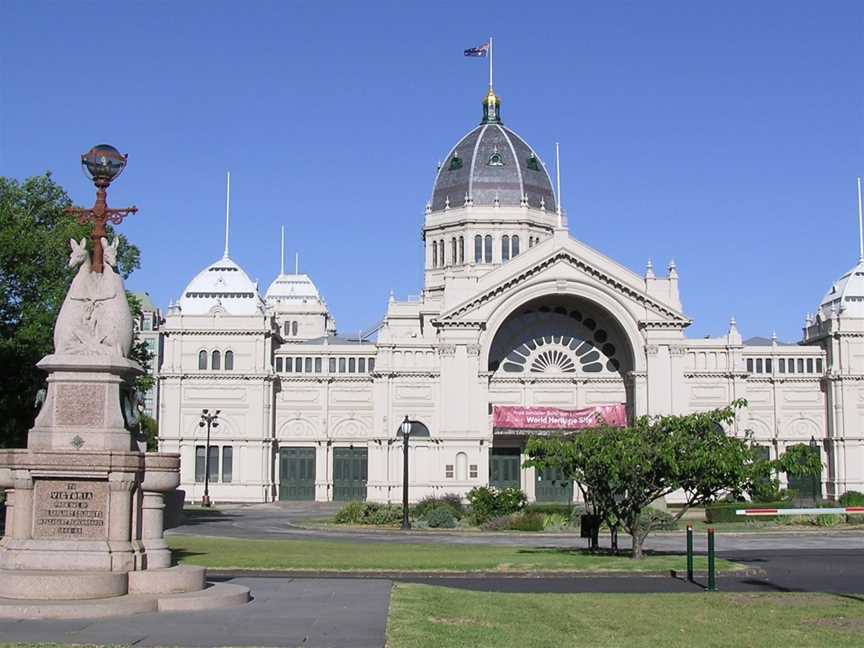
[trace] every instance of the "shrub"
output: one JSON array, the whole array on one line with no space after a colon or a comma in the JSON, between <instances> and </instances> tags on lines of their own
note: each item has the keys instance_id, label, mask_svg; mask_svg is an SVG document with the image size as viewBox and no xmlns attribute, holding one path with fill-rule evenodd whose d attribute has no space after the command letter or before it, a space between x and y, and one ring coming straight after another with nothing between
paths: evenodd
<instances>
[{"instance_id":1,"label":"shrub","mask_svg":"<svg viewBox=\"0 0 864 648\"><path fill-rule=\"evenodd\" d=\"M456 528L456 519L449 505L443 505L426 510L425 519L430 528Z\"/></svg>"},{"instance_id":2,"label":"shrub","mask_svg":"<svg viewBox=\"0 0 864 648\"><path fill-rule=\"evenodd\" d=\"M841 506L846 507L857 507L864 506L864 493L856 491L847 491L841 495L838 501Z\"/></svg>"},{"instance_id":3,"label":"shrub","mask_svg":"<svg viewBox=\"0 0 864 648\"><path fill-rule=\"evenodd\" d=\"M651 507L646 507L640 514L640 526L654 530L677 530L678 526L677 522L670 513Z\"/></svg>"},{"instance_id":4,"label":"shrub","mask_svg":"<svg viewBox=\"0 0 864 648\"><path fill-rule=\"evenodd\" d=\"M570 519L569 515L563 515L559 513L543 514L537 512L525 513L528 514L534 514L543 515L543 529L555 531L562 530L570 525Z\"/></svg>"},{"instance_id":5,"label":"shrub","mask_svg":"<svg viewBox=\"0 0 864 648\"><path fill-rule=\"evenodd\" d=\"M481 525L483 529L491 531L498 531L511 529L513 522L514 515L502 515L489 518Z\"/></svg>"},{"instance_id":6,"label":"shrub","mask_svg":"<svg viewBox=\"0 0 864 648\"><path fill-rule=\"evenodd\" d=\"M505 516L523 509L528 499L519 488L508 488L500 490L493 487L474 487L467 495L475 521L481 525L493 517Z\"/></svg>"},{"instance_id":7,"label":"shrub","mask_svg":"<svg viewBox=\"0 0 864 648\"><path fill-rule=\"evenodd\" d=\"M535 532L544 530L544 518L543 514L537 513L519 513L511 516L511 530Z\"/></svg>"},{"instance_id":8,"label":"shrub","mask_svg":"<svg viewBox=\"0 0 864 648\"><path fill-rule=\"evenodd\" d=\"M341 524L359 524L365 515L366 503L364 502L357 501L355 502L350 502L337 512L335 518L335 522Z\"/></svg>"},{"instance_id":9,"label":"shrub","mask_svg":"<svg viewBox=\"0 0 864 648\"><path fill-rule=\"evenodd\" d=\"M428 496L421 499L414 507L414 512L417 517L425 518L428 512L432 509L443 507L449 508L454 518L458 520L462 518L465 512L464 506L460 495L450 493L438 496Z\"/></svg>"},{"instance_id":10,"label":"shrub","mask_svg":"<svg viewBox=\"0 0 864 648\"><path fill-rule=\"evenodd\" d=\"M389 525L401 520L402 516L401 507L386 505L370 502L362 502L358 501L348 503L335 515L335 523L344 524Z\"/></svg>"},{"instance_id":11,"label":"shrub","mask_svg":"<svg viewBox=\"0 0 864 648\"><path fill-rule=\"evenodd\" d=\"M527 512L540 513L548 515L564 515L569 519L573 505L554 503L532 503L525 506L524 511Z\"/></svg>"},{"instance_id":12,"label":"shrub","mask_svg":"<svg viewBox=\"0 0 864 648\"><path fill-rule=\"evenodd\" d=\"M365 522L362 523L373 525L390 525L402 521L402 511L401 507L389 505L373 505L374 508L370 508Z\"/></svg>"}]
</instances>

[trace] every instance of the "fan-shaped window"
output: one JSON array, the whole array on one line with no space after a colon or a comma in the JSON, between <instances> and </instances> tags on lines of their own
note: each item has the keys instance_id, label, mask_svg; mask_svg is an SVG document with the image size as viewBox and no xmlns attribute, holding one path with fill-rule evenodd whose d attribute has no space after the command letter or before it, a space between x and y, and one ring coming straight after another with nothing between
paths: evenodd
<instances>
[{"instance_id":1,"label":"fan-shaped window","mask_svg":"<svg viewBox=\"0 0 864 648\"><path fill-rule=\"evenodd\" d=\"M484 241L484 259L485 263L492 263L492 247L493 243L491 235L486 235Z\"/></svg>"},{"instance_id":2,"label":"fan-shaped window","mask_svg":"<svg viewBox=\"0 0 864 648\"><path fill-rule=\"evenodd\" d=\"M481 235L476 235L474 239L475 247L475 263L482 263L482 254L483 240Z\"/></svg>"},{"instance_id":3,"label":"fan-shaped window","mask_svg":"<svg viewBox=\"0 0 864 648\"><path fill-rule=\"evenodd\" d=\"M496 167L500 167L504 166L503 158L500 153L496 150L490 157L487 163L489 167L490 166Z\"/></svg>"},{"instance_id":4,"label":"fan-shaped window","mask_svg":"<svg viewBox=\"0 0 864 648\"><path fill-rule=\"evenodd\" d=\"M225 359L224 357L225 365L225 370L234 370L234 356L233 351L230 350L225 352Z\"/></svg>"},{"instance_id":5,"label":"fan-shaped window","mask_svg":"<svg viewBox=\"0 0 864 648\"><path fill-rule=\"evenodd\" d=\"M217 350L213 350L211 357L211 369L215 370L219 370L221 367L221 353Z\"/></svg>"},{"instance_id":6,"label":"fan-shaped window","mask_svg":"<svg viewBox=\"0 0 864 648\"><path fill-rule=\"evenodd\" d=\"M461 235L458 240L459 241L458 246L458 252L459 264L464 264L464 239Z\"/></svg>"},{"instance_id":7,"label":"fan-shaped window","mask_svg":"<svg viewBox=\"0 0 864 648\"><path fill-rule=\"evenodd\" d=\"M511 257L517 256L520 252L520 243L519 236L515 235L511 237Z\"/></svg>"},{"instance_id":8,"label":"fan-shaped window","mask_svg":"<svg viewBox=\"0 0 864 648\"><path fill-rule=\"evenodd\" d=\"M207 370L207 364L208 354L206 350L201 350L198 355L198 370Z\"/></svg>"},{"instance_id":9,"label":"fan-shaped window","mask_svg":"<svg viewBox=\"0 0 864 648\"><path fill-rule=\"evenodd\" d=\"M507 234L501 237L501 256L502 262L509 260L510 256L510 238Z\"/></svg>"}]
</instances>

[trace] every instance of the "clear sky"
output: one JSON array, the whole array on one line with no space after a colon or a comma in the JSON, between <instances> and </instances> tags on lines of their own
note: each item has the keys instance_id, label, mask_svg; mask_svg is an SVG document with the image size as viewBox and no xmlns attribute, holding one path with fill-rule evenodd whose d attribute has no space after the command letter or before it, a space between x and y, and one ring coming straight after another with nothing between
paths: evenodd
<instances>
[{"instance_id":1,"label":"clear sky","mask_svg":"<svg viewBox=\"0 0 864 648\"><path fill-rule=\"evenodd\" d=\"M804 313L815 309L825 290L858 258L855 177L864 172L864 1L728 0L721 2L349 2L60 2L0 0L0 174L21 179L50 169L78 204L92 205L92 189L80 171L77 157L95 143L108 142L129 154L129 168L108 194L111 205L141 208L121 228L142 250L142 267L127 282L132 290L147 290L163 308L201 268L222 256L226 168L232 175L231 254L265 290L278 271L279 225L285 224L288 256L299 250L301 270L312 275L344 334L379 322L391 288L399 298L418 293L422 285L421 227L437 161L479 120L486 81L485 60L463 58L462 51L495 36L496 89L502 99L502 118L551 163L556 140L562 144L562 195L573 235L640 274L650 256L658 270L675 257L685 311L694 321L689 336L722 335L732 314L744 336L778 334L782 340L799 340Z\"/></svg>"}]
</instances>

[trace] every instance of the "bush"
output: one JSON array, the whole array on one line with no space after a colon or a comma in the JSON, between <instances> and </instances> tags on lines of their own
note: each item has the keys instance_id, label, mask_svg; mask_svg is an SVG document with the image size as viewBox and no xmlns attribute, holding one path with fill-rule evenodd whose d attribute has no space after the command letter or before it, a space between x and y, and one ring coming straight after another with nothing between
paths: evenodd
<instances>
[{"instance_id":1,"label":"bush","mask_svg":"<svg viewBox=\"0 0 864 648\"><path fill-rule=\"evenodd\" d=\"M432 508L427 510L424 517L427 523L430 528L456 528L456 519L449 504Z\"/></svg>"},{"instance_id":2,"label":"bush","mask_svg":"<svg viewBox=\"0 0 864 648\"><path fill-rule=\"evenodd\" d=\"M666 531L677 530L678 526L677 522L671 514L665 511L650 507L646 507L640 514L640 526L643 528L648 528L652 530L662 530Z\"/></svg>"},{"instance_id":3,"label":"bush","mask_svg":"<svg viewBox=\"0 0 864 648\"><path fill-rule=\"evenodd\" d=\"M554 503L532 503L525 506L524 512L540 513L548 515L564 515L569 519L573 505Z\"/></svg>"},{"instance_id":4,"label":"bush","mask_svg":"<svg viewBox=\"0 0 864 648\"><path fill-rule=\"evenodd\" d=\"M417 517L426 518L428 512L432 509L443 507L449 508L454 518L458 520L464 516L465 511L461 496L452 493L439 496L428 496L421 499L414 507L414 513Z\"/></svg>"},{"instance_id":5,"label":"bush","mask_svg":"<svg viewBox=\"0 0 864 648\"><path fill-rule=\"evenodd\" d=\"M543 514L537 512L528 513L529 514L534 514L543 515L543 529L546 530L557 531L562 530L569 526L570 522L570 518L569 515L563 515L559 513Z\"/></svg>"},{"instance_id":6,"label":"bush","mask_svg":"<svg viewBox=\"0 0 864 648\"><path fill-rule=\"evenodd\" d=\"M864 506L864 493L856 491L848 491L841 495L838 501L841 506L846 507L859 507Z\"/></svg>"},{"instance_id":7,"label":"bush","mask_svg":"<svg viewBox=\"0 0 864 648\"><path fill-rule=\"evenodd\" d=\"M544 515L539 513L520 513L512 516L510 529L520 531L525 531L532 532L543 531L544 527Z\"/></svg>"},{"instance_id":8,"label":"bush","mask_svg":"<svg viewBox=\"0 0 864 648\"><path fill-rule=\"evenodd\" d=\"M519 488L510 488L499 490L493 487L475 487L466 495L470 505L472 514L476 522L481 525L492 518L508 515L522 510L527 502L527 497Z\"/></svg>"},{"instance_id":9,"label":"bush","mask_svg":"<svg viewBox=\"0 0 864 648\"><path fill-rule=\"evenodd\" d=\"M402 515L401 507L386 505L370 502L363 502L358 501L349 503L339 510L334 518L336 523L343 524L388 525L401 521Z\"/></svg>"},{"instance_id":10,"label":"bush","mask_svg":"<svg viewBox=\"0 0 864 648\"><path fill-rule=\"evenodd\" d=\"M493 531L510 530L512 526L514 515L502 515L489 518L482 524L482 528L486 530Z\"/></svg>"}]
</instances>

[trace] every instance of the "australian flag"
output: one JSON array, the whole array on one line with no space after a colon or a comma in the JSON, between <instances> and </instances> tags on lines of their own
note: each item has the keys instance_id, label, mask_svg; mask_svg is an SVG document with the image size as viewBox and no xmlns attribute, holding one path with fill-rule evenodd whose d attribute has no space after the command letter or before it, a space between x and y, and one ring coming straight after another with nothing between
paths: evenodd
<instances>
[{"instance_id":1,"label":"australian flag","mask_svg":"<svg viewBox=\"0 0 864 648\"><path fill-rule=\"evenodd\" d=\"M469 57L486 57L488 53L489 48L489 44L488 42L478 47L474 47L464 50L464 56Z\"/></svg>"}]
</instances>

